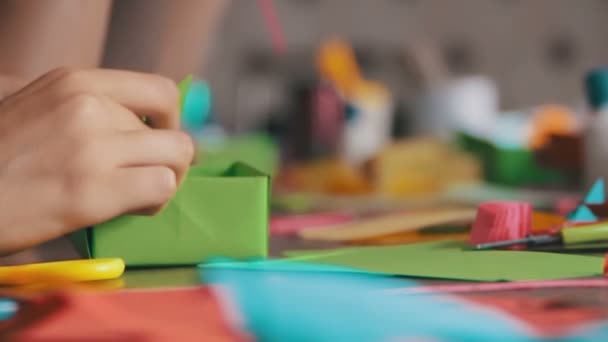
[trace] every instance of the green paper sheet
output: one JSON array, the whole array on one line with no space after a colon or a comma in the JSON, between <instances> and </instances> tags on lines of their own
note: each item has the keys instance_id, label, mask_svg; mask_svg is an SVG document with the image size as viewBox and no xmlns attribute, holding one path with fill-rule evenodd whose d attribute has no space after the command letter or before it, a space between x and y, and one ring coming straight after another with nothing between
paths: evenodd
<instances>
[{"instance_id":1,"label":"green paper sheet","mask_svg":"<svg viewBox=\"0 0 608 342\"><path fill-rule=\"evenodd\" d=\"M192 82L193 76L191 75L187 75L183 80L178 83L178 87L180 94L180 109L184 110L183 109L185 102L186 96Z\"/></svg>"},{"instance_id":2,"label":"green paper sheet","mask_svg":"<svg viewBox=\"0 0 608 342\"><path fill-rule=\"evenodd\" d=\"M463 242L444 241L437 242L392 246L346 248L330 251L290 251L285 253L290 259L309 262L356 268L368 271L394 275L442 279L477 281L515 281L560 279L597 276L601 275L604 261L603 257L524 251L481 251L467 250L468 246Z\"/></svg>"}]
</instances>

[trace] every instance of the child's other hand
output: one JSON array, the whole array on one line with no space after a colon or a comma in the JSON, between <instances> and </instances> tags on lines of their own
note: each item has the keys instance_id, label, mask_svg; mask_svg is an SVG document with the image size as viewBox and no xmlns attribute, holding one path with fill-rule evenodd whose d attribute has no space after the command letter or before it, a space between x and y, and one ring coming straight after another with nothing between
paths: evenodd
<instances>
[{"instance_id":1,"label":"child's other hand","mask_svg":"<svg viewBox=\"0 0 608 342\"><path fill-rule=\"evenodd\" d=\"M81 228L102 222L124 213L157 211L173 196L193 157L193 143L188 135L179 130L179 94L174 82L160 76L115 70L80 70L57 69L47 74L0 102L0 253L7 253L23 249ZM139 117L146 115L154 129L146 126Z\"/></svg>"}]
</instances>

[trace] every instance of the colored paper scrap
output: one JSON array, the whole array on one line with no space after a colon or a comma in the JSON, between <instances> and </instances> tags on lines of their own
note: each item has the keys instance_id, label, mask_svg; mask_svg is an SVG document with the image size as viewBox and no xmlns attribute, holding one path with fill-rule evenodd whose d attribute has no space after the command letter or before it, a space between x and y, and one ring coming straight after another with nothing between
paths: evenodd
<instances>
[{"instance_id":1,"label":"colored paper scrap","mask_svg":"<svg viewBox=\"0 0 608 342\"><path fill-rule=\"evenodd\" d=\"M532 340L529 327L505 313L466 301L444 296L394 296L382 290L403 286L416 286L415 282L393 277L373 277L363 274L320 272L271 272L263 273L236 269L214 268L203 270L203 280L219 289L218 293L224 294L226 303L231 303L234 311L241 313L243 330L250 331L259 341L314 341L318 342L335 341L365 342L378 341L511 341Z\"/></svg>"},{"instance_id":2,"label":"colored paper scrap","mask_svg":"<svg viewBox=\"0 0 608 342\"><path fill-rule=\"evenodd\" d=\"M247 335L233 328L232 317L226 315L219 299L210 288L189 288L183 289L106 292L77 292L49 295L18 312L10 321L0 323L0 337L5 337L8 332L15 332L10 336L18 341L200 341L226 342L231 341L250 341Z\"/></svg>"},{"instance_id":3,"label":"colored paper scrap","mask_svg":"<svg viewBox=\"0 0 608 342\"><path fill-rule=\"evenodd\" d=\"M551 213L547 212L535 211L532 214L531 232L535 234L540 233L547 233L563 227L566 222L566 218L564 216Z\"/></svg>"},{"instance_id":4,"label":"colored paper scrap","mask_svg":"<svg viewBox=\"0 0 608 342\"><path fill-rule=\"evenodd\" d=\"M575 333L577 329L599 322L605 316L600 308L591 306L582 306L562 298L557 297L541 298L531 298L523 296L485 296L466 296L466 300L489 307L498 309L525 323L535 330L538 336L546 338L547 341L555 341L554 339Z\"/></svg>"},{"instance_id":5,"label":"colored paper scrap","mask_svg":"<svg viewBox=\"0 0 608 342\"><path fill-rule=\"evenodd\" d=\"M17 312L18 306L17 302L15 300L7 298L0 298L0 321L3 321L9 319Z\"/></svg>"},{"instance_id":6,"label":"colored paper scrap","mask_svg":"<svg viewBox=\"0 0 608 342\"><path fill-rule=\"evenodd\" d=\"M567 196L558 199L555 204L555 211L558 215L567 216L571 212L575 210L581 201L581 198L578 196Z\"/></svg>"},{"instance_id":7,"label":"colored paper scrap","mask_svg":"<svg viewBox=\"0 0 608 342\"><path fill-rule=\"evenodd\" d=\"M344 248L335 250L323 251L285 252L295 260L356 268L385 274L429 278L482 281L516 281L561 279L598 276L602 274L604 257L525 251L479 251L469 250L466 243L454 241L437 242L392 246Z\"/></svg>"},{"instance_id":8,"label":"colored paper scrap","mask_svg":"<svg viewBox=\"0 0 608 342\"><path fill-rule=\"evenodd\" d=\"M601 178L594 183L589 191L584 198L583 203L578 205L575 210L568 214L568 220L573 223L590 222L598 221L598 217L603 217L606 212L605 184L603 179Z\"/></svg>"},{"instance_id":9,"label":"colored paper scrap","mask_svg":"<svg viewBox=\"0 0 608 342\"><path fill-rule=\"evenodd\" d=\"M206 82L199 80L193 80L189 86L182 108L182 122L184 127L192 131L199 129L201 129L208 120L210 115L212 104L212 95L210 87Z\"/></svg>"},{"instance_id":10,"label":"colored paper scrap","mask_svg":"<svg viewBox=\"0 0 608 342\"><path fill-rule=\"evenodd\" d=\"M345 223L351 221L356 217L352 214L341 212L324 212L322 213L315 213L296 215L275 215L271 217L269 230L271 235L294 235L304 229L320 228Z\"/></svg>"},{"instance_id":11,"label":"colored paper scrap","mask_svg":"<svg viewBox=\"0 0 608 342\"><path fill-rule=\"evenodd\" d=\"M299 232L301 238L310 239L332 241L343 241L356 240L380 236L402 232L413 231L428 227L453 223L468 223L472 222L475 216L475 210L467 208L443 208L445 209L424 210L415 212L395 213L361 220L328 229L306 229Z\"/></svg>"},{"instance_id":12,"label":"colored paper scrap","mask_svg":"<svg viewBox=\"0 0 608 342\"><path fill-rule=\"evenodd\" d=\"M521 290L550 289L561 288L559 289L574 288L578 289L585 288L608 288L608 279L598 278L592 279L567 279L551 280L529 281L508 282L486 283L475 282L473 283L464 283L416 286L417 287L405 286L399 289L386 290L395 294L434 294L457 293L474 293Z\"/></svg>"},{"instance_id":13,"label":"colored paper scrap","mask_svg":"<svg viewBox=\"0 0 608 342\"><path fill-rule=\"evenodd\" d=\"M598 219L589 208L585 205L579 205L575 211L568 216L568 220L571 222L577 223L586 222L593 222L598 220Z\"/></svg>"},{"instance_id":14,"label":"colored paper scrap","mask_svg":"<svg viewBox=\"0 0 608 342\"><path fill-rule=\"evenodd\" d=\"M603 204L606 202L605 191L605 185L604 180L601 178L594 183L589 191L586 195L584 199L584 204Z\"/></svg>"}]
</instances>

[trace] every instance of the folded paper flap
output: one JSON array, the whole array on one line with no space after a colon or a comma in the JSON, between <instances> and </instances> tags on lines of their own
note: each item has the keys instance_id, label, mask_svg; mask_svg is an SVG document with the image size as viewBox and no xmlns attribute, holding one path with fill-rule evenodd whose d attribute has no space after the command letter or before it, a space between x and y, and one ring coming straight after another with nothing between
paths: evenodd
<instances>
[{"instance_id":1,"label":"folded paper flap","mask_svg":"<svg viewBox=\"0 0 608 342\"><path fill-rule=\"evenodd\" d=\"M190 199L185 196L180 196L174 200L172 209L175 211L175 221L176 219L174 230L176 239L179 240L188 239L189 234L182 232L181 226L187 226L192 227L202 234L212 242L219 245L220 242L214 233L212 225L206 224L197 218L197 210L188 205Z\"/></svg>"},{"instance_id":2,"label":"folded paper flap","mask_svg":"<svg viewBox=\"0 0 608 342\"><path fill-rule=\"evenodd\" d=\"M218 144L210 143L205 143L196 159L200 160L200 166L208 168L229 166L235 162L240 162L248 165L268 175L274 175L278 167L279 157L279 149L277 144L271 137L264 134L253 134L239 137L232 137Z\"/></svg>"},{"instance_id":3,"label":"folded paper flap","mask_svg":"<svg viewBox=\"0 0 608 342\"><path fill-rule=\"evenodd\" d=\"M226 175L234 177L241 177L245 176L250 177L268 177L270 176L242 162L236 162L230 166L230 167L227 171Z\"/></svg>"},{"instance_id":4,"label":"folded paper flap","mask_svg":"<svg viewBox=\"0 0 608 342\"><path fill-rule=\"evenodd\" d=\"M208 165L206 164L202 165L200 164L192 166L188 172L187 179L202 177L269 177L269 175L258 170L242 162L229 163Z\"/></svg>"}]
</instances>

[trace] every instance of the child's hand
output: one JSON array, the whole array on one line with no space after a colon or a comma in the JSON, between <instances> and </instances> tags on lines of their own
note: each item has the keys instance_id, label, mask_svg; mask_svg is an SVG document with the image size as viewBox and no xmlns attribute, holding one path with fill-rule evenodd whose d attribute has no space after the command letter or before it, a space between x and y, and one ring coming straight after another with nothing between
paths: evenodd
<instances>
[{"instance_id":1,"label":"child's hand","mask_svg":"<svg viewBox=\"0 0 608 342\"><path fill-rule=\"evenodd\" d=\"M193 144L188 135L179 131L179 94L174 82L159 76L114 70L90 70L76 71L58 69L43 76L0 103L0 253L8 253L34 245L80 228L96 224L128 212L154 212L160 209L174 194L193 157ZM154 129L146 126L139 117L146 115Z\"/></svg>"}]
</instances>

